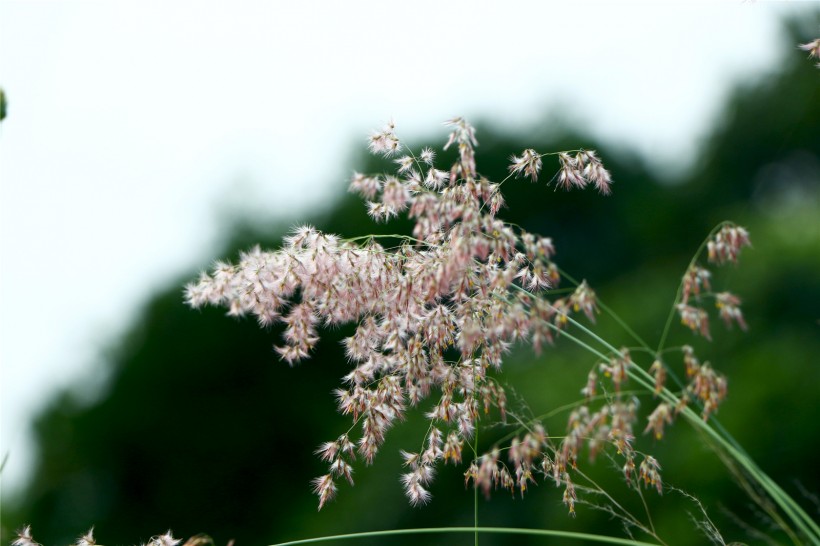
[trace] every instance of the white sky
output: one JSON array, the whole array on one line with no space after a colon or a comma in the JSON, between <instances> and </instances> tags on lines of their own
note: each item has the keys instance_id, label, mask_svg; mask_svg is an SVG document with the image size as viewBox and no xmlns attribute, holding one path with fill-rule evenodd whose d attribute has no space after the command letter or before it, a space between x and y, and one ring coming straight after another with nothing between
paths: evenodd
<instances>
[{"instance_id":1,"label":"white sky","mask_svg":"<svg viewBox=\"0 0 820 546\"><path fill-rule=\"evenodd\" d=\"M352 147L391 116L396 119L400 134L411 136L436 130L442 120L458 115L493 121L508 128L533 127L552 106L562 109L598 135L630 145L651 156L660 170L685 168L732 83L762 75L786 55L802 55L782 38L779 16L811 6L746 3L697 4L504 2L448 1L380 2L0 2L0 83L9 99L9 116L0 126L0 354L1 370L0 457L10 454L2 477L5 496L21 488L32 456L28 422L56 390L72 384L91 398L100 384L101 350L127 328L142 301L175 274L207 265L215 256L221 209L260 211L289 218L305 217L343 184Z\"/></svg>"}]
</instances>

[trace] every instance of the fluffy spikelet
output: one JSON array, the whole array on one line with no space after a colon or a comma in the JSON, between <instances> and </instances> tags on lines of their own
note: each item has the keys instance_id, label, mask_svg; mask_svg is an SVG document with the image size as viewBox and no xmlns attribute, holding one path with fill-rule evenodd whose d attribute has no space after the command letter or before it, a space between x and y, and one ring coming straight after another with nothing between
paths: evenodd
<instances>
[{"instance_id":1,"label":"fluffy spikelet","mask_svg":"<svg viewBox=\"0 0 820 546\"><path fill-rule=\"evenodd\" d=\"M212 271L186 287L185 299L190 306L217 305L226 307L230 315L254 315L262 325L280 322L284 324L283 341L275 350L291 366L308 357L318 343L320 326L355 323L355 332L343 342L350 368L336 394L339 411L355 421L349 432L321 445L316 452L329 471L311 482L321 508L336 496L339 479L353 484L353 464L357 456L372 464L390 429L405 418L405 412L431 397L426 415L430 424L418 452L403 453L406 470L400 480L411 505L427 504L437 464L462 462L464 442L474 437L480 417L507 420L507 394L494 376L512 345L529 340L537 351L576 322L572 315L582 313L593 323L599 312L596 294L586 281L559 297L550 293L561 282L552 240L504 223L497 216L504 203L500 184L489 180L476 170L476 130L462 117L446 122L451 132L443 149L457 148L455 163L438 169L434 151L426 147L418 156L402 145L392 122L369 136L369 148L374 153L395 158L396 173L375 175L353 173L349 189L364 198L370 217L381 222L403 214L413 222L412 236L391 235L391 246L379 244L378 238L345 240L307 225L294 228L277 251L249 250L235 263L217 263ZM527 423L526 434L515 436L507 447L494 446L469 462L464 480L488 495L496 487L523 494L540 476L563 488L563 501L573 515L578 495L571 475L584 451L592 459L609 447L623 459L626 480L639 479L661 491L658 463L647 455L636 472L634 429L639 415L636 399L627 397L622 388L634 364L624 348L589 373L583 392L588 402L571 413L566 434L556 446L539 422ZM559 171L552 179L565 190L593 185L601 194L610 194L612 179L594 151L557 152ZM686 396L702 404L706 418L725 397L726 380L688 353ZM694 267L685 275L683 299L678 302L682 322L708 338L708 315L693 303L709 291L709 271ZM726 225L708 245L711 262L735 262L742 247L750 245L745 229ZM546 155L529 148L511 158L510 174L537 180ZM650 414L645 430L660 438L677 409L663 402ZM745 327L736 296L723 292L715 297L724 320ZM663 391L666 370L661 363L652 366L656 395ZM28 528L19 534L13 546L35 546ZM155 546L176 546L169 533L158 537ZM79 546L95 546L90 532ZM599 383L607 397L595 396Z\"/></svg>"}]
</instances>

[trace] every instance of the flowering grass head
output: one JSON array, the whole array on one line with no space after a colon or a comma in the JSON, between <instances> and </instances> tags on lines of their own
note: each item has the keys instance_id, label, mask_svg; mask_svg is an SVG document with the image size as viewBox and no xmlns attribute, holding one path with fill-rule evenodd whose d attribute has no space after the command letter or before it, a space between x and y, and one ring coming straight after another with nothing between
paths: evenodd
<instances>
[{"instance_id":1,"label":"flowering grass head","mask_svg":"<svg viewBox=\"0 0 820 546\"><path fill-rule=\"evenodd\" d=\"M329 470L312 482L321 508L337 495L340 479L352 485L355 461L373 462L391 428L424 403L429 424L419 450L402 452L406 470L399 479L411 504L427 504L438 464L466 462L465 481L488 496L496 487L523 493L540 478L563 488L566 507L574 515L579 492L573 478L583 450L591 460L608 448L622 460L624 478L636 488L641 484L662 490L659 462L634 448L638 408L633 398L624 394L624 386L637 372L629 350L611 348L590 373L582 394L588 399L569 415L566 435L550 436L541 422L527 422L509 411L505 389L498 375L506 355L516 343L530 343L537 352L572 327L582 327L579 318L593 325L600 310L595 292L585 280L569 290L559 290L562 278L553 241L504 222L497 215L504 201L500 189L512 177L527 176L535 183L547 159L555 159L557 170L550 183L567 191L592 186L605 196L611 193L612 176L592 149L544 154L529 148L511 157L508 177L495 183L479 173L476 160L476 130L461 117L446 122L450 132L443 149L457 148L457 160L448 167L437 167L435 152L428 147L416 154L397 137L394 122L369 137L371 152L394 159L395 173L353 175L349 189L364 199L371 219L382 222L403 214L413 221L412 235L390 236L393 246L384 246L377 235L348 240L304 225L293 230L278 251L250 250L235 264L218 263L213 273L186 287L186 299L193 308L208 304L226 306L233 315L253 314L263 326L279 321L285 325L282 343L274 349L290 365L310 357L319 339L321 327L353 323L356 331L343 342L351 369L335 393L339 411L352 418L351 428L316 451ZM704 418L715 411L726 395L726 380L690 355L686 374L690 382L673 401L664 400L649 414L644 430L659 438L690 399L701 405ZM677 307L685 325L709 338L708 312L694 304L710 294L709 271L694 265L685 274ZM744 228L726 225L708 243L710 261L735 262L742 247L750 243ZM479 446L477 436L482 421L507 423L519 430L506 445ZM715 296L722 318L743 324L738 299L725 292ZM666 393L667 366L657 357L647 374L653 395ZM475 455L464 462L466 444Z\"/></svg>"},{"instance_id":2,"label":"flowering grass head","mask_svg":"<svg viewBox=\"0 0 820 546\"><path fill-rule=\"evenodd\" d=\"M352 465L357 456L370 464L382 445L389 429L404 418L407 411L431 396L437 397L426 414L431 423L422 451L407 455L408 473L401 478L411 503L422 504L431 498L426 488L433 479L436 464L462 461L461 445L473 439L481 414L495 410L499 419L506 419L506 395L501 383L488 371L501 369L503 357L516 342L531 342L538 350L566 326L571 314L581 312L592 321L598 312L595 294L585 281L566 297L550 299L547 294L561 282L552 240L506 224L496 216L503 202L500 188L506 180L494 183L476 171L476 130L461 117L446 123L451 131L444 148L457 147L459 159L447 168L436 167L436 154L427 147L417 156L397 138L393 122L369 138L371 152L389 157L402 150L395 174L371 175L355 173L349 187L365 200L371 218L383 222L403 213L414 221L412 236L404 236L396 247L384 247L375 236L351 241L304 226L295 229L279 251L264 252L257 248L243 255L237 265L219 263L213 273L186 287L186 299L194 308L206 304L225 305L233 315L254 314L262 325L284 322L283 342L275 350L289 365L309 357L319 338L319 326L355 322L356 332L343 342L352 369L336 393L340 412L350 415L359 433L354 445L349 433L320 447L320 455L329 465L329 473L313 481L321 506L336 495L336 480L341 477L352 483ZM554 179L558 186L583 188L590 183L603 193L609 193L610 177L593 150L556 154L560 168ZM527 439L531 456L516 459L519 488L533 476L534 455L545 456L548 437L544 433ZM512 158L510 176L525 175L536 181L546 155L529 149ZM493 479L495 485L512 482ZM487 490L486 480L476 486ZM486 471L491 457L482 462Z\"/></svg>"}]
</instances>

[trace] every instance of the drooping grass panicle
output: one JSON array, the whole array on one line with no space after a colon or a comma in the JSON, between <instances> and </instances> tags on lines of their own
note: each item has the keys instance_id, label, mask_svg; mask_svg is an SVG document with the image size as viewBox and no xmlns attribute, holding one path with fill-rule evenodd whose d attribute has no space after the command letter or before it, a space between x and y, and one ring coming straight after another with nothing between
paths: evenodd
<instances>
[{"instance_id":1,"label":"drooping grass panicle","mask_svg":"<svg viewBox=\"0 0 820 546\"><path fill-rule=\"evenodd\" d=\"M555 336L547 324L562 329L571 313L581 312L593 321L598 311L594 292L585 281L569 297L548 298L545 291L560 283L552 240L510 226L496 217L503 200L499 186L477 173L475 129L461 117L447 122L451 132L444 148L456 145L459 159L447 169L435 167L435 154L429 147L419 154L420 162L398 138L393 122L370 136L370 151L387 157L408 149L396 162L396 174L370 175L355 173L349 188L365 198L370 216L380 222L405 213L415 222L412 234L397 248L385 248L372 239L360 243L320 232L309 226L298 227L287 237L281 250L265 251L256 248L242 255L238 264L219 263L213 273L186 287L186 299L193 307L210 304L227 306L232 315L254 314L261 324L285 323L284 342L275 349L289 365L309 357L317 342L321 324L357 323L355 334L345 340L345 350L353 368L337 393L340 412L351 414L360 431L355 454L372 463L389 430L413 407L437 391L441 397L426 416L447 441L447 448L426 452L425 461L401 478L409 499L416 505L427 501L434 467L441 460L461 460L461 444L472 439L481 412L495 408L503 419L505 408L505 390L488 376L488 369L500 369L504 356L517 341L530 341L538 351ZM607 194L611 180L594 151L582 151L575 154L559 153L559 183L582 188L590 183ZM336 494L336 478L343 477L351 482L352 451L329 441L320 448L320 457L330 465L330 472L313 481L322 506ZM542 166L541 154L529 149L514 158L510 171L536 179ZM529 478L529 471L520 469L515 481L521 487ZM452 361L450 351L455 350L461 357Z\"/></svg>"}]
</instances>

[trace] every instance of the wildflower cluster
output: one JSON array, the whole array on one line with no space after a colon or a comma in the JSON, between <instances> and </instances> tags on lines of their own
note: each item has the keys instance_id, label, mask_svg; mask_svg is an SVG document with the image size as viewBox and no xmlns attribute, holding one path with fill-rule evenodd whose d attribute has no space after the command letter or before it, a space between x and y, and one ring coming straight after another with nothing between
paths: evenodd
<instances>
[{"instance_id":1,"label":"wildflower cluster","mask_svg":"<svg viewBox=\"0 0 820 546\"><path fill-rule=\"evenodd\" d=\"M257 248L241 256L239 264L218 263L213 272L187 287L186 299L194 308L206 304L226 305L232 315L254 314L263 326L279 320L285 324L284 343L275 349L290 365L308 356L318 340L317 326L357 322L355 333L345 340L345 351L354 368L344 378L345 386L336 392L340 412L351 415L361 434L355 441L347 434L320 447L319 456L329 464L329 473L313 481L322 506L336 494L338 477L353 483L352 463L358 456L370 463L383 443L386 432L412 408L436 391L438 400L426 414L432 423L422 452L405 455L409 472L401 479L412 503L425 503L436 463L461 461L461 446L474 435L480 412L495 408L504 420L506 404L505 390L487 372L501 367L503 354L518 340L529 340L538 350L566 325L570 314L579 310L592 319L597 311L594 293L585 282L567 297L549 301L543 292L560 281L552 240L513 228L495 217L503 202L499 185L478 174L475 162L476 130L459 117L449 122L452 131L445 147L457 146L458 160L448 169L436 168L434 151L425 148L418 157L409 152L395 160L398 167L396 175L354 175L349 188L366 199L369 213L376 220L386 220L403 212L415 220L414 233L395 248L385 248L373 237L361 244L301 226L285 239L283 249L266 253ZM559 154L558 185L569 188L594 184L603 193L609 193L610 176L592 150ZM370 137L370 150L388 157L405 150L392 123ZM542 156L528 149L511 165L511 172L536 178L542 166Z\"/></svg>"},{"instance_id":2,"label":"wildflower cluster","mask_svg":"<svg viewBox=\"0 0 820 546\"><path fill-rule=\"evenodd\" d=\"M262 325L284 322L284 343L275 349L290 365L308 357L319 339L318 327L354 323L356 331L343 342L352 368L335 394L340 412L351 416L354 426L335 440L323 444L316 452L328 465L328 472L312 481L321 508L336 495L340 478L353 485L353 466L358 457L370 464L385 441L386 433L412 409L431 397L425 416L431 422L417 452L402 452L406 469L400 480L413 505L427 503L438 464L461 464L465 442L478 451L475 438L480 416L494 412L503 423L509 415L505 390L494 375L513 344L528 341L537 352L576 321L573 315L580 312L592 323L599 312L596 294L585 281L559 298L551 292L561 281L552 240L503 223L496 215L504 203L500 188L505 181L493 182L476 171L476 130L458 117L447 123L452 130L444 148L457 147L457 159L448 169L436 167L436 154L428 147L416 155L399 140L393 122L370 136L370 150L396 161L396 173L379 175L353 174L349 189L365 199L370 217L381 222L403 213L414 220L412 236L398 237L399 245L386 248L375 235L348 241L304 225L290 233L279 251L255 249L242 255L238 264L221 263L186 289L186 301L195 308L207 304L227 306L230 315L254 314ZM600 372L606 379L606 402L596 409L583 405L570 415L566 437L555 443L541 423L519 423L527 432L512 439L508 447L494 446L470 461L464 479L486 494L498 487L522 493L540 476L564 487L564 501L572 514L578 494L571 475L585 446L591 459L609 445L624 459L623 473L628 482L662 489L658 461L633 449L638 405L621 391L635 365L624 348L591 371L583 394L591 401L595 396ZM541 154L529 148L511 158L509 177L526 176L536 181L546 156L557 156L559 170L551 180L565 190L593 185L601 194L610 194L611 177L593 150ZM692 376L691 396L715 406L725 394L725 385L705 363ZM725 228L709 247L716 260L733 262L748 239L742 228ZM709 272L695 268L686 275L684 305L709 291ZM660 438L674 411L663 403L652 413L647 428ZM652 367L657 393L664 389L665 367L659 360ZM737 300L721 296L717 301L738 322Z\"/></svg>"}]
</instances>

